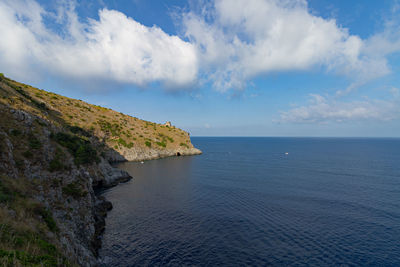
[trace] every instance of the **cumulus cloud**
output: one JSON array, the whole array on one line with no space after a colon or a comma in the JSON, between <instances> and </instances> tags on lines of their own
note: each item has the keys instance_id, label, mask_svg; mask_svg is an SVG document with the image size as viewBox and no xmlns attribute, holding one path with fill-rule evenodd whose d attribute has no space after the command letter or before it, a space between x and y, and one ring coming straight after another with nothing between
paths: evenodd
<instances>
[{"instance_id":1,"label":"cumulus cloud","mask_svg":"<svg viewBox=\"0 0 400 267\"><path fill-rule=\"evenodd\" d=\"M400 27L395 23L389 23L384 32L377 34L366 40L354 35L349 34L348 30L337 25L335 19L325 19L312 14L309 10L305 0L205 0L200 11L191 10L182 12L179 16L182 36L170 35L157 26L147 27L118 11L105 9L99 11L99 19L79 18L71 1L64 2L56 13L48 12L34 0L1 0L0 5L0 69L16 78L24 78L29 74L49 74L64 78L91 81L107 81L132 84L143 86L155 82L160 82L167 86L176 88L189 86L199 82L211 82L216 89L223 92L232 89L243 89L252 78L274 72L321 68L330 72L351 77L352 84L345 90L337 93L341 95L370 80L391 73L387 60L387 55L400 50Z\"/></svg>"},{"instance_id":2,"label":"cumulus cloud","mask_svg":"<svg viewBox=\"0 0 400 267\"><path fill-rule=\"evenodd\" d=\"M67 4L60 8L57 14L47 13L37 2L30 0L23 1L7 0L0 2L0 31L1 35L0 50L0 68L17 77L35 69L69 78L92 80L108 80L123 83L130 83L142 86L152 82L161 82L167 85L176 87L189 85L195 81L197 76L197 58L194 46L176 36L168 35L157 26L147 27L117 11L105 9L99 11L99 20L90 19L85 23L80 22L72 4ZM52 30L44 23L44 19L51 19L61 28L57 31Z\"/></svg>"},{"instance_id":3,"label":"cumulus cloud","mask_svg":"<svg viewBox=\"0 0 400 267\"><path fill-rule=\"evenodd\" d=\"M309 104L304 106L297 107L285 112L281 112L280 121L286 123L318 123L341 122L360 120L388 121L400 118L400 105L399 90L394 87L391 91L393 98L390 100L373 100L365 99L367 100L345 102L336 100L335 98L322 96L317 94L311 94Z\"/></svg>"},{"instance_id":4,"label":"cumulus cloud","mask_svg":"<svg viewBox=\"0 0 400 267\"><path fill-rule=\"evenodd\" d=\"M215 87L223 91L232 88L244 88L247 81L256 76L271 72L297 70L307 70L316 66L323 66L327 70L336 73L350 76L354 81L352 88L365 81L385 75L390 71L384 54L375 53L372 40L367 43L357 36L349 34L347 29L339 27L334 19L325 19L311 14L308 9L307 2L303 0L287 0L283 1L271 0L216 0L211 6L199 12L190 11L183 15L184 33L198 49L201 61L202 68Z\"/></svg>"}]
</instances>

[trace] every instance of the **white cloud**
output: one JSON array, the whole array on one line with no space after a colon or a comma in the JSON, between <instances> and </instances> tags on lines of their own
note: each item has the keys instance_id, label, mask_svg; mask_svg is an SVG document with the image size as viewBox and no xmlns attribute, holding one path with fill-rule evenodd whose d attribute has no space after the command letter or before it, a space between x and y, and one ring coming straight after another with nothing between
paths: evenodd
<instances>
[{"instance_id":1,"label":"white cloud","mask_svg":"<svg viewBox=\"0 0 400 267\"><path fill-rule=\"evenodd\" d=\"M222 91L232 88L244 88L247 81L256 76L272 72L298 70L307 70L314 67L323 66L329 71L336 73L350 76L354 82L350 87L355 87L370 79L385 75L390 72L385 56L376 52L372 44L373 40L366 42L357 36L349 34L347 29L339 27L333 19L324 19L311 14L308 9L306 1L302 0L217 0L211 7L199 13L189 12L183 15L184 33L198 48L203 71L216 88Z\"/></svg>"},{"instance_id":2,"label":"white cloud","mask_svg":"<svg viewBox=\"0 0 400 267\"><path fill-rule=\"evenodd\" d=\"M156 81L175 87L186 86L194 82L197 77L197 60L195 47L176 36L168 35L156 26L147 27L126 16L121 12L104 9L99 12L99 20L90 20L86 23L81 23L71 4L61 7L58 14L48 13L34 1L11 1L0 1L0 31L1 35L0 50L0 68L16 77L23 75L36 66L44 72L50 72L64 77L91 80L105 80L142 85ZM46 18L55 18L61 25L61 30L58 34L46 27L42 21Z\"/></svg>"},{"instance_id":3,"label":"white cloud","mask_svg":"<svg viewBox=\"0 0 400 267\"><path fill-rule=\"evenodd\" d=\"M345 101L338 101L334 98L320 96L322 95L314 94L310 95L310 101L309 105L293 108L285 112L281 112L280 122L289 123L317 123L342 122L360 120L365 120L388 121L400 118L400 99L398 96L398 89L394 88L390 91L394 97L390 100L373 100L367 99L359 101L343 102Z\"/></svg>"},{"instance_id":4,"label":"white cloud","mask_svg":"<svg viewBox=\"0 0 400 267\"><path fill-rule=\"evenodd\" d=\"M64 78L91 81L127 83L143 86L153 82L160 82L173 88L189 86L197 82L210 81L217 90L243 89L252 78L274 72L321 68L334 73L350 77L351 83L347 89L337 93L342 95L370 80L387 74L391 72L387 59L388 54L400 51L400 33L398 25L389 20L384 32L377 34L366 40L354 35L349 34L348 30L337 25L336 20L320 18L309 11L306 0L212 0L204 2L200 12L190 11L181 14L182 38L173 35L169 35L157 26L147 27L120 12L106 9L100 10L98 20L79 18L70 0L63 3L56 14L45 10L34 0L1 0L0 5L0 70L18 79L25 79L27 75L53 75ZM54 27L49 28L48 20Z\"/></svg>"}]
</instances>

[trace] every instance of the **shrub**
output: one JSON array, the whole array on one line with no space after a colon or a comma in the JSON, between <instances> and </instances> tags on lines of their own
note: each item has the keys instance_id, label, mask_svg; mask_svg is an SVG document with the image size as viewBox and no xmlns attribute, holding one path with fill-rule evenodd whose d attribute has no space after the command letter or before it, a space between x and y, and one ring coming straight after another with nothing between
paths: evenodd
<instances>
[{"instance_id":1,"label":"shrub","mask_svg":"<svg viewBox=\"0 0 400 267\"><path fill-rule=\"evenodd\" d=\"M64 169L64 165L62 164L58 158L54 158L51 162L50 160L49 167L49 171L52 172L56 171L60 171Z\"/></svg>"},{"instance_id":2,"label":"shrub","mask_svg":"<svg viewBox=\"0 0 400 267\"><path fill-rule=\"evenodd\" d=\"M0 203L6 203L14 200L15 196L15 192L12 192L9 188L5 186L1 180L0 181Z\"/></svg>"},{"instance_id":3,"label":"shrub","mask_svg":"<svg viewBox=\"0 0 400 267\"><path fill-rule=\"evenodd\" d=\"M156 144L162 147L166 147L166 143L164 142L156 142Z\"/></svg>"},{"instance_id":4,"label":"shrub","mask_svg":"<svg viewBox=\"0 0 400 267\"><path fill-rule=\"evenodd\" d=\"M78 149L74 154L75 160L74 158L74 163L79 166L79 165L84 164L88 164L93 162L97 162L98 163L100 161L97 155L97 153L95 149L89 144L91 143L83 143L85 144L81 144Z\"/></svg>"},{"instance_id":5,"label":"shrub","mask_svg":"<svg viewBox=\"0 0 400 267\"><path fill-rule=\"evenodd\" d=\"M128 148L132 148L134 144L132 142L128 143L124 140L125 139L120 138L117 140L118 144L119 144L123 146Z\"/></svg>"},{"instance_id":6,"label":"shrub","mask_svg":"<svg viewBox=\"0 0 400 267\"><path fill-rule=\"evenodd\" d=\"M151 146L151 142L149 141L145 141L145 145L150 148Z\"/></svg>"},{"instance_id":7,"label":"shrub","mask_svg":"<svg viewBox=\"0 0 400 267\"><path fill-rule=\"evenodd\" d=\"M19 159L15 160L15 164L16 166L20 171L24 166L24 161L22 159Z\"/></svg>"},{"instance_id":8,"label":"shrub","mask_svg":"<svg viewBox=\"0 0 400 267\"><path fill-rule=\"evenodd\" d=\"M47 124L43 121L41 121L37 119L34 121L39 124L41 126L46 126Z\"/></svg>"},{"instance_id":9,"label":"shrub","mask_svg":"<svg viewBox=\"0 0 400 267\"><path fill-rule=\"evenodd\" d=\"M40 205L36 205L33 210L35 214L40 215L43 219L48 227L52 232L56 232L59 230L53 217L51 212L41 205L39 204Z\"/></svg>"},{"instance_id":10,"label":"shrub","mask_svg":"<svg viewBox=\"0 0 400 267\"><path fill-rule=\"evenodd\" d=\"M41 93L35 93L35 96L39 98L43 99L43 95L42 97Z\"/></svg>"},{"instance_id":11,"label":"shrub","mask_svg":"<svg viewBox=\"0 0 400 267\"><path fill-rule=\"evenodd\" d=\"M127 145L126 141L124 139L120 138L117 140L118 144L119 144L126 147Z\"/></svg>"},{"instance_id":12,"label":"shrub","mask_svg":"<svg viewBox=\"0 0 400 267\"><path fill-rule=\"evenodd\" d=\"M42 102L40 102L34 99L26 92L19 86L17 86L11 83L8 83L8 85L18 92L21 95L32 102L31 103L35 104L34 105L40 109L44 110L48 110L47 106Z\"/></svg>"},{"instance_id":13,"label":"shrub","mask_svg":"<svg viewBox=\"0 0 400 267\"><path fill-rule=\"evenodd\" d=\"M22 155L26 158L32 158L33 157L33 153L32 155L31 151L28 150L22 153Z\"/></svg>"},{"instance_id":14,"label":"shrub","mask_svg":"<svg viewBox=\"0 0 400 267\"><path fill-rule=\"evenodd\" d=\"M73 182L63 187L62 190L63 194L70 196L71 196L76 199L79 198L83 197L87 195L87 192L82 190L77 182Z\"/></svg>"},{"instance_id":15,"label":"shrub","mask_svg":"<svg viewBox=\"0 0 400 267\"><path fill-rule=\"evenodd\" d=\"M52 134L50 137L62 146L67 148L74 157L74 163L78 166L82 164L89 164L95 162L99 162L100 160L97 155L96 150L91 146L90 142L81 138L77 136L65 133L61 133Z\"/></svg>"},{"instance_id":16,"label":"shrub","mask_svg":"<svg viewBox=\"0 0 400 267\"><path fill-rule=\"evenodd\" d=\"M70 126L68 127L71 132L75 134L78 134L83 136L90 137L91 135L91 134L82 128L78 126Z\"/></svg>"},{"instance_id":17,"label":"shrub","mask_svg":"<svg viewBox=\"0 0 400 267\"><path fill-rule=\"evenodd\" d=\"M17 137L15 136L19 136L23 133L19 130L17 129L12 129L10 133L12 134L10 135Z\"/></svg>"},{"instance_id":18,"label":"shrub","mask_svg":"<svg viewBox=\"0 0 400 267\"><path fill-rule=\"evenodd\" d=\"M38 149L42 147L40 146L42 146L40 142L35 136L31 134L28 138L29 146L32 149Z\"/></svg>"},{"instance_id":19,"label":"shrub","mask_svg":"<svg viewBox=\"0 0 400 267\"><path fill-rule=\"evenodd\" d=\"M121 136L122 126L117 123L113 123L111 124L110 122L103 120L98 120L97 123L100 126L101 130L107 133L111 133L112 136Z\"/></svg>"},{"instance_id":20,"label":"shrub","mask_svg":"<svg viewBox=\"0 0 400 267\"><path fill-rule=\"evenodd\" d=\"M70 264L61 254L54 245L49 243L41 238L37 233L27 230L18 230L6 224L2 224L0 227L0 233L2 244L8 244L0 250L0 262L5 266L70 266Z\"/></svg>"},{"instance_id":21,"label":"shrub","mask_svg":"<svg viewBox=\"0 0 400 267\"><path fill-rule=\"evenodd\" d=\"M185 146L183 147L189 148L189 146L188 145L184 143L180 143L180 146Z\"/></svg>"}]
</instances>

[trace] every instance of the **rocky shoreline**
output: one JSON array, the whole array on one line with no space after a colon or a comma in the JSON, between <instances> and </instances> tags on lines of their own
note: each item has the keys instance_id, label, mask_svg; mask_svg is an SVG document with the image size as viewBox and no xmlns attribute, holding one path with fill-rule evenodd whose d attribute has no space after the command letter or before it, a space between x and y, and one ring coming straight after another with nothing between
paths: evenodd
<instances>
[{"instance_id":1,"label":"rocky shoreline","mask_svg":"<svg viewBox=\"0 0 400 267\"><path fill-rule=\"evenodd\" d=\"M94 206L94 214L95 224L94 222L95 232L93 238L92 245L96 259L99 256L98 252L101 247L102 243L102 236L105 230L106 225L105 221L107 214L113 207L111 202L107 200L102 194L101 196L102 190L113 187L121 183L125 183L133 178L126 172L118 169L114 167L111 168L114 168L114 172L113 178L109 180L105 185L99 180L93 187L94 192L96 199ZM120 173L120 175L116 174L115 173Z\"/></svg>"},{"instance_id":2,"label":"rocky shoreline","mask_svg":"<svg viewBox=\"0 0 400 267\"><path fill-rule=\"evenodd\" d=\"M185 156L198 155L202 154L202 151L196 148L189 148L169 149L159 150L155 149L151 150L146 150L139 148L134 148L130 149L126 149L119 152L114 151L110 150L105 154L105 158L111 163L116 163L130 161L142 161L159 159L168 157L179 156Z\"/></svg>"},{"instance_id":3,"label":"rocky shoreline","mask_svg":"<svg viewBox=\"0 0 400 267\"><path fill-rule=\"evenodd\" d=\"M0 265L16 266L25 265L63 266L67 265L92 266L99 266L98 251L101 246L101 238L106 226L105 221L108 211L112 209L112 204L101 195L99 191L133 179L128 173L112 166L114 162L152 160L172 156L199 155L202 152L191 145L188 133L172 126L157 124L145 121L104 108L37 89L0 76L0 236L3 242L0 248Z\"/></svg>"},{"instance_id":4,"label":"rocky shoreline","mask_svg":"<svg viewBox=\"0 0 400 267\"><path fill-rule=\"evenodd\" d=\"M126 172L111 165L112 170L109 167L107 172L109 176L105 180L97 181L93 186L94 192L97 199L96 200L94 208L95 212L95 232L92 244L96 257L99 261L99 256L98 252L101 247L102 243L102 237L105 230L106 225L105 221L108 212L112 210L113 206L111 202L106 199L101 193L106 189L110 188L129 181L133 178ZM192 149L175 151L169 151L166 153L162 153L156 152L152 153L144 154L139 157L129 160L130 161L135 161L154 160L168 157L179 156L183 156L198 155L203 153L199 149L193 148ZM125 159L123 160L115 160L109 163L117 163L129 161Z\"/></svg>"}]
</instances>

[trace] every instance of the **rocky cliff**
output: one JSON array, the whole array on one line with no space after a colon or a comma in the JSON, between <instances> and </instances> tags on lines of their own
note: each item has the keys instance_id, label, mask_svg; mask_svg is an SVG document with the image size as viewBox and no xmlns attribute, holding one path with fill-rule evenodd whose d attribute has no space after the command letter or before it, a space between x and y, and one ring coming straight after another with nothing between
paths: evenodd
<instances>
[{"instance_id":1,"label":"rocky cliff","mask_svg":"<svg viewBox=\"0 0 400 267\"><path fill-rule=\"evenodd\" d=\"M113 206L95 193L96 189L112 186L131 178L126 172L113 168L109 162L129 160L144 160L170 156L190 155L202 153L191 145L189 134L169 124L163 125L145 121L108 109L40 90L24 84L19 83L0 75L0 264L13 266L17 265L72 266L97 266L97 251L101 243L100 237L104 229L104 219L108 210Z\"/></svg>"}]
</instances>

